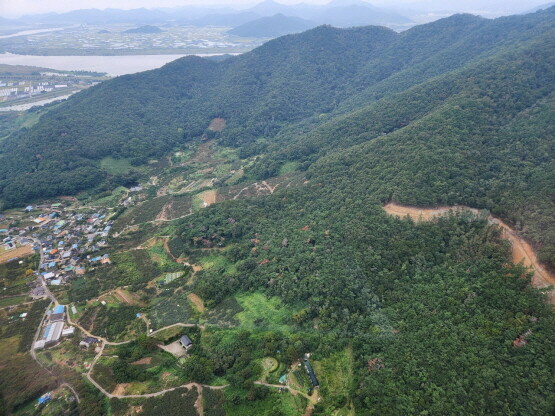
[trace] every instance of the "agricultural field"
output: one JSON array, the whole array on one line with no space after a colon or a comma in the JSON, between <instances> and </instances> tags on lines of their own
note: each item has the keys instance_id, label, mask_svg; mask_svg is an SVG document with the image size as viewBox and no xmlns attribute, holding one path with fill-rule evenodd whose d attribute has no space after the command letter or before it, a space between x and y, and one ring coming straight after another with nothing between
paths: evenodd
<instances>
[{"instance_id":1,"label":"agricultural field","mask_svg":"<svg viewBox=\"0 0 555 416\"><path fill-rule=\"evenodd\" d=\"M149 308L148 318L149 317L153 330L177 323L197 323L199 318L199 313L188 298L188 294L185 290L180 290L173 293L169 290L161 293Z\"/></svg>"},{"instance_id":2,"label":"agricultural field","mask_svg":"<svg viewBox=\"0 0 555 416\"><path fill-rule=\"evenodd\" d=\"M8 414L12 413L24 407L39 396L54 387L55 383L54 378L34 361L28 351L30 347L37 327L41 321L44 310L49 302L45 301L38 301L31 305L20 305L8 311L4 309L0 310L0 369L0 388L3 404ZM24 312L27 316L21 317ZM15 373L19 377L14 377Z\"/></svg>"},{"instance_id":3,"label":"agricultural field","mask_svg":"<svg viewBox=\"0 0 555 416\"><path fill-rule=\"evenodd\" d=\"M135 315L141 311L141 307L121 305L113 307L95 302L88 306L78 322L83 328L90 332L114 341L123 341L132 339L139 334L146 333L146 323Z\"/></svg>"},{"instance_id":4,"label":"agricultural field","mask_svg":"<svg viewBox=\"0 0 555 416\"><path fill-rule=\"evenodd\" d=\"M161 222L173 220L187 215L191 213L192 203L192 198L187 195L164 195L141 203L126 210L117 220L114 227L118 231L122 231L129 227L156 221Z\"/></svg>"},{"instance_id":5,"label":"agricultural field","mask_svg":"<svg viewBox=\"0 0 555 416\"><path fill-rule=\"evenodd\" d=\"M198 396L198 392L196 388L187 389L181 388L157 397L148 399L139 398L131 399L111 399L110 403L111 413L114 416L126 416L136 414L140 408L140 416L157 416L167 414L186 416L198 416L195 406Z\"/></svg>"},{"instance_id":6,"label":"agricultural field","mask_svg":"<svg viewBox=\"0 0 555 416\"><path fill-rule=\"evenodd\" d=\"M203 27L172 25L161 25L161 33L124 33L128 30L137 27L129 24L111 24L109 25L84 25L68 27L61 30L0 40L0 49L13 53L32 55L125 55L158 54L215 54L240 53L248 51L261 44L263 40L238 37L226 33L229 27Z\"/></svg>"},{"instance_id":7,"label":"agricultural field","mask_svg":"<svg viewBox=\"0 0 555 416\"><path fill-rule=\"evenodd\" d=\"M237 318L237 315L244 310L234 297L230 297L225 299L212 308L207 309L203 315L202 314L201 322L223 328L239 326L240 322Z\"/></svg>"},{"instance_id":8,"label":"agricultural field","mask_svg":"<svg viewBox=\"0 0 555 416\"><path fill-rule=\"evenodd\" d=\"M288 416L300 416L306 413L307 400L302 395L295 395L289 392L285 392L281 393L276 389L263 386L258 386L253 389L252 395L237 403L236 395L239 394L231 389L226 389L225 394L226 400L224 406L227 416L241 416L249 414L255 415L268 416L275 414L275 409L279 409L281 415Z\"/></svg>"},{"instance_id":9,"label":"agricultural field","mask_svg":"<svg viewBox=\"0 0 555 416\"><path fill-rule=\"evenodd\" d=\"M135 356L123 353L128 347L124 347L116 350L117 354L113 356L103 356L97 361L91 376L106 390L115 394L124 395L152 393L184 384L185 380L182 372L173 356L159 348L144 355Z\"/></svg>"},{"instance_id":10,"label":"agricultural field","mask_svg":"<svg viewBox=\"0 0 555 416\"><path fill-rule=\"evenodd\" d=\"M89 202L95 206L100 206L108 208L114 208L119 204L123 197L127 195L129 191L126 187L121 186L109 191L105 191Z\"/></svg>"},{"instance_id":11,"label":"agricultural field","mask_svg":"<svg viewBox=\"0 0 555 416\"><path fill-rule=\"evenodd\" d=\"M354 373L353 375L354 362L352 348L353 347L349 346L343 350L321 360L311 360L312 365L320 383L320 392L322 396L331 400L323 402L323 407L326 408L328 413L334 412L338 416L347 416L354 415L354 411L352 401L350 395L353 390L353 385ZM327 407L331 402L331 406Z\"/></svg>"},{"instance_id":12,"label":"agricultural field","mask_svg":"<svg viewBox=\"0 0 555 416\"><path fill-rule=\"evenodd\" d=\"M20 246L13 249L0 252L0 265L11 261L15 259L19 259L24 258L30 256L34 254L34 252L31 245L23 245L25 246Z\"/></svg>"},{"instance_id":13,"label":"agricultural field","mask_svg":"<svg viewBox=\"0 0 555 416\"><path fill-rule=\"evenodd\" d=\"M184 266L176 262L168 253L165 246L165 239L158 239L156 243L147 248L147 251L152 261L157 264L161 272L168 274L169 273L179 273L184 274ZM171 278L165 283L169 283L173 280ZM165 277L167 281L168 279L167 274ZM173 281L176 277L174 276Z\"/></svg>"},{"instance_id":14,"label":"agricultural field","mask_svg":"<svg viewBox=\"0 0 555 416\"><path fill-rule=\"evenodd\" d=\"M84 349L79 347L79 343L80 339L77 337L73 337L64 340L58 345L52 348L38 352L37 357L45 368L65 367L70 369L79 373L83 373L87 372L96 354L94 348Z\"/></svg>"}]
</instances>

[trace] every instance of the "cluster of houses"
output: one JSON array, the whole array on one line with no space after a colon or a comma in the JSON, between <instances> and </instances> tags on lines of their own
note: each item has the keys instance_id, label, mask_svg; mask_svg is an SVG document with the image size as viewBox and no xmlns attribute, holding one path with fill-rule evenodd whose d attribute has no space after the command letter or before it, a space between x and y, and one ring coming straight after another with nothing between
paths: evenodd
<instances>
[{"instance_id":1,"label":"cluster of houses","mask_svg":"<svg viewBox=\"0 0 555 416\"><path fill-rule=\"evenodd\" d=\"M0 81L0 96L3 100L14 99L25 97L29 97L70 87L68 84L62 84L54 82L44 82L20 81L10 82L4 81Z\"/></svg>"},{"instance_id":2,"label":"cluster of houses","mask_svg":"<svg viewBox=\"0 0 555 416\"><path fill-rule=\"evenodd\" d=\"M110 256L100 251L108 246L107 239L112 226L111 221L107 221L104 212L95 212L87 214L79 213L67 213L58 207L52 206L52 211L40 214L33 220L40 231L32 236L41 235L40 244L43 254L43 262L40 266L42 278L50 285L59 285L67 283L75 276L84 275L88 268L101 264L110 264Z\"/></svg>"},{"instance_id":3,"label":"cluster of houses","mask_svg":"<svg viewBox=\"0 0 555 416\"><path fill-rule=\"evenodd\" d=\"M59 342L62 337L70 336L74 334L75 328L66 324L65 305L58 305L48 313L48 316L41 330L41 334L38 340L35 342L34 349L37 350L45 348L54 345Z\"/></svg>"},{"instance_id":4,"label":"cluster of houses","mask_svg":"<svg viewBox=\"0 0 555 416\"><path fill-rule=\"evenodd\" d=\"M50 205L26 206L24 219L18 219L17 223L27 225L22 227L18 226L4 225L0 230L1 244L5 250L11 250L18 246L32 245L33 250L42 252L39 276L49 285L62 285L69 282L76 276L84 275L90 269L100 265L111 263L109 254L102 251L107 249L108 245L107 239L112 228L112 221L108 220L104 211L88 212L77 212L66 209L62 203L55 203ZM37 293L31 293L35 297L40 297L40 285L35 287ZM0 220L6 221L5 217Z\"/></svg>"}]
</instances>

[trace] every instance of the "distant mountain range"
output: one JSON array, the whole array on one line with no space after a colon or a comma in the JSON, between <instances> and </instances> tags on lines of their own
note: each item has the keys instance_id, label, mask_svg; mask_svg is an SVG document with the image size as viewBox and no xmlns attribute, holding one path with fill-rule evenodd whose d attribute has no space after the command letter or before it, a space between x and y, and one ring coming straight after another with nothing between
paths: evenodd
<instances>
[{"instance_id":1,"label":"distant mountain range","mask_svg":"<svg viewBox=\"0 0 555 416\"><path fill-rule=\"evenodd\" d=\"M236 27L266 17L271 17L277 14L311 21L307 28L322 24L329 24L340 27L346 27L373 24L386 26L403 25L411 25L412 21L408 18L392 10L379 8L360 0L335 0L325 5L310 5L302 3L295 5L286 5L271 0L267 0L250 8L239 10L227 7L206 7L190 6L175 8L162 8L150 10L143 8L129 10L111 9L100 10L96 9L89 9L77 10L64 13L53 13L24 16L17 20L5 19L0 19L0 26L48 24L62 25L67 24L89 24L94 25L127 23L140 25L157 24L185 24L199 26L221 26ZM269 32L283 33L280 27L268 28ZM283 19L272 19L269 23L276 22L283 26Z\"/></svg>"},{"instance_id":2,"label":"distant mountain range","mask_svg":"<svg viewBox=\"0 0 555 416\"><path fill-rule=\"evenodd\" d=\"M539 6L533 7L535 8L530 9L523 14L533 13L538 11L547 9L553 6L555 6L555 2L551 2Z\"/></svg>"},{"instance_id":3,"label":"distant mountain range","mask_svg":"<svg viewBox=\"0 0 555 416\"><path fill-rule=\"evenodd\" d=\"M301 18L286 16L280 13L270 17L263 17L243 24L227 32L236 36L247 37L267 37L269 38L281 36L287 34L302 32L318 25L315 23Z\"/></svg>"}]
</instances>

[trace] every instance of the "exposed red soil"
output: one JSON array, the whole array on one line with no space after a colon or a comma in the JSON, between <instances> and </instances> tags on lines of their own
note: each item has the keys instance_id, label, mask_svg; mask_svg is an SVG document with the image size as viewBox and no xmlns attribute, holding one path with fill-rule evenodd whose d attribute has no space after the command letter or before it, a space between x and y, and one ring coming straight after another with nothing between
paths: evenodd
<instances>
[{"instance_id":1,"label":"exposed red soil","mask_svg":"<svg viewBox=\"0 0 555 416\"><path fill-rule=\"evenodd\" d=\"M555 286L555 276L544 268L539 262L536 254L531 245L527 242L515 231L502 221L492 216L488 216L488 221L499 226L502 230L502 237L510 241L512 246L512 261L516 264L520 263L525 266L533 269L534 273L532 280L532 284L538 288L544 288L550 286ZM393 203L389 203L383 207L386 212L392 215L403 217L409 216L416 221L429 221L436 217L443 215L449 212L457 212L469 210L475 213L480 212L472 208L461 206L426 208L404 206ZM555 303L555 289L549 293L550 303Z\"/></svg>"}]
</instances>

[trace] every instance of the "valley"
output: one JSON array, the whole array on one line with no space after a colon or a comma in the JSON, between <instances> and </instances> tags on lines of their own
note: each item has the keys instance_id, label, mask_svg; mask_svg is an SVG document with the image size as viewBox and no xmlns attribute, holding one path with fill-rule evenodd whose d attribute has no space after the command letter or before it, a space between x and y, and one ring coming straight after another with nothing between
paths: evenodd
<instances>
[{"instance_id":1,"label":"valley","mask_svg":"<svg viewBox=\"0 0 555 416\"><path fill-rule=\"evenodd\" d=\"M107 79L61 102L0 118L6 132L0 140L0 352L0 404L11 414L157 415L170 413L195 416L406 415L551 415L554 409L555 287L555 150L553 146L555 97L555 7L529 14L489 20L469 15L456 15L398 33L383 27L336 28L325 26L272 40L246 53L220 61L186 56L155 70Z\"/></svg>"}]
</instances>

